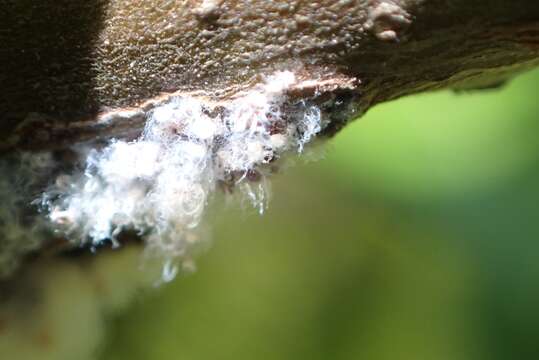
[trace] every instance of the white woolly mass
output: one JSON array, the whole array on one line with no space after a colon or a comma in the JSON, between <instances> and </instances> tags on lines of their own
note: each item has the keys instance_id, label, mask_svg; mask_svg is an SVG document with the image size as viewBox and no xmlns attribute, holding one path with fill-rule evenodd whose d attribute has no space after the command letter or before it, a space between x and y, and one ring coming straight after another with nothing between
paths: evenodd
<instances>
[{"instance_id":1,"label":"white woolly mass","mask_svg":"<svg viewBox=\"0 0 539 360\"><path fill-rule=\"evenodd\" d=\"M197 241L196 230L211 194L220 183L233 186L243 193L262 214L265 208L268 196L265 190L264 165L276 160L287 150L302 151L304 147L322 128L320 111L316 106L300 103L293 105L293 110L284 115L281 110L286 101L285 92L296 81L293 72L281 72L273 75L256 88L223 104L211 108L199 99L191 97L177 97L154 109L140 138L133 142L114 141L101 150L88 153L84 174L59 177L55 186L43 195L43 203L49 212L49 217L55 228L81 244L90 241L94 246L110 239L114 244L121 230L135 230L143 237L150 253L157 253L169 260L163 276L166 280L174 275L177 270L170 266L172 259L188 258L192 247Z\"/></svg>"}]
</instances>

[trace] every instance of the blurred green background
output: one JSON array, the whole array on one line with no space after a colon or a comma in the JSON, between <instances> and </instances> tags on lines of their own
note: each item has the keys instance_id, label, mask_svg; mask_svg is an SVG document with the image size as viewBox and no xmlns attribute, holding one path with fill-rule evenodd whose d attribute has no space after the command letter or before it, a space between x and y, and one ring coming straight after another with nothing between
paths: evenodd
<instances>
[{"instance_id":1,"label":"blurred green background","mask_svg":"<svg viewBox=\"0 0 539 360\"><path fill-rule=\"evenodd\" d=\"M457 94L446 92L415 96L379 106L338 134L330 143L323 161L298 165L273 178L273 199L268 212L262 217L231 209L215 214L212 226L212 247L196 261L199 270L141 298L124 314L112 319L103 359L190 359L415 359L539 359L539 140L539 70L517 78L501 90Z\"/></svg>"}]
</instances>

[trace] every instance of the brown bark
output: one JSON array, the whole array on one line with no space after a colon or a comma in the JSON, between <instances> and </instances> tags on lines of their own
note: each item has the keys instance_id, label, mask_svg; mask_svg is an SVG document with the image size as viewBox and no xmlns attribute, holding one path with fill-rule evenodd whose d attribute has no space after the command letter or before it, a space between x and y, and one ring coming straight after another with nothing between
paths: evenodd
<instances>
[{"instance_id":1,"label":"brown bark","mask_svg":"<svg viewBox=\"0 0 539 360\"><path fill-rule=\"evenodd\" d=\"M333 133L349 120L363 113L376 104L413 93L449 87L458 88L490 86L539 63L539 3L535 0L359 0L283 1L253 0L5 0L0 0L0 80L3 87L0 96L0 149L7 150L15 148L42 149L67 146L82 141L93 141L114 136L135 137L143 125L147 112L155 105L173 94L193 92L214 102L221 101L259 81L262 76L278 70L294 70L303 82L289 92L292 98L313 98L323 104L333 123L326 132Z\"/></svg>"}]
</instances>

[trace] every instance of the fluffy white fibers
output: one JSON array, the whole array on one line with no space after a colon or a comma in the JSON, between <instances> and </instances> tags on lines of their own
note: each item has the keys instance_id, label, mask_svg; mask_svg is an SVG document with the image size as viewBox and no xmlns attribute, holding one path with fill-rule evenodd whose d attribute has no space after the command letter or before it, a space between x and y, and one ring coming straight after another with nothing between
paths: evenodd
<instances>
[{"instance_id":1,"label":"fluffy white fibers","mask_svg":"<svg viewBox=\"0 0 539 360\"><path fill-rule=\"evenodd\" d=\"M211 195L218 186L234 187L262 213L265 208L268 195L265 191L264 166L277 160L287 151L302 152L304 147L322 128L321 113L316 106L302 102L291 104L287 101L285 93L296 80L292 72L279 72L267 78L263 84L224 103L210 107L206 102L194 97L175 97L152 110L142 135L136 140L129 142L116 140L100 150L87 151L86 165L81 173L64 174L42 195L42 204L55 231L77 243L96 246L107 240L117 245L117 236L124 230L136 231L145 242L149 253L158 255L165 259L164 280L173 277L177 270L169 264L175 259L188 259L192 248L197 242L196 231Z\"/></svg>"}]
</instances>

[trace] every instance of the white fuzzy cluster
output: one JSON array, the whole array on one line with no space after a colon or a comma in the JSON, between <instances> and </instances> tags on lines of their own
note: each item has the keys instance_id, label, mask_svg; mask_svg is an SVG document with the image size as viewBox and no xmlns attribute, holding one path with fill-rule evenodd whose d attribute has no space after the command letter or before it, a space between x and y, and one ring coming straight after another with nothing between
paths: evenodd
<instances>
[{"instance_id":1,"label":"white fuzzy cluster","mask_svg":"<svg viewBox=\"0 0 539 360\"><path fill-rule=\"evenodd\" d=\"M164 255L169 259L188 257L193 244L197 242L194 230L199 224L210 196L220 183L243 189L244 194L261 213L265 209L267 196L263 184L264 165L276 160L287 150L302 151L304 146L322 129L321 116L318 107L301 103L289 105L292 109L284 114L282 108L286 100L285 93L296 80L292 72L280 72L268 78L264 84L224 104L210 108L200 99L189 97L177 97L154 109L140 139L131 142L115 141L100 151L90 151L84 174L59 177L53 189L44 195L44 203L49 212L49 217L55 227L77 241L84 243L90 240L95 246L106 240L114 241L122 230L135 230L142 236L150 250ZM172 277L176 270L167 266L164 278Z\"/></svg>"}]
</instances>

